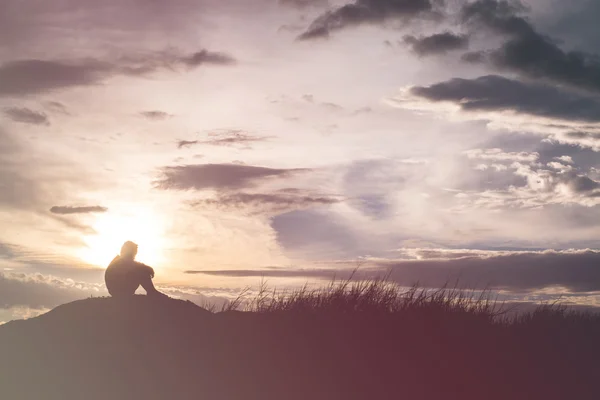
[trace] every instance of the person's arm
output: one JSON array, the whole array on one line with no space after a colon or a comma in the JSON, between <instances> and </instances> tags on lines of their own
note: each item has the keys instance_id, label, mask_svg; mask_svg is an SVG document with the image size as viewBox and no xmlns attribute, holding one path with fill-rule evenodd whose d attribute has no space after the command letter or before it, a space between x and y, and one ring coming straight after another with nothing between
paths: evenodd
<instances>
[{"instance_id":1,"label":"person's arm","mask_svg":"<svg viewBox=\"0 0 600 400\"><path fill-rule=\"evenodd\" d=\"M155 274L154 269L151 267L147 265L142 263L136 262L137 266L140 270L144 271L144 273L149 275L152 278L154 278Z\"/></svg>"}]
</instances>

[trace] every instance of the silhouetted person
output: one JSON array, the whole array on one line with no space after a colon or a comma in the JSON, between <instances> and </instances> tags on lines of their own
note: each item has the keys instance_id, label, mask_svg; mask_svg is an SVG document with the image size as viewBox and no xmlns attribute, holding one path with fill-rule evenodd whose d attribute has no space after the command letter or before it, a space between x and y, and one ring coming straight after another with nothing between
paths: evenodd
<instances>
[{"instance_id":1,"label":"silhouetted person","mask_svg":"<svg viewBox=\"0 0 600 400\"><path fill-rule=\"evenodd\" d=\"M140 285L143 287L149 296L162 297L167 297L155 288L152 282L154 275L154 269L142 263L135 261L138 248L137 244L128 241L123 244L120 254L114 258L106 270L105 275L105 280L106 286L111 296L120 298L132 296Z\"/></svg>"}]
</instances>

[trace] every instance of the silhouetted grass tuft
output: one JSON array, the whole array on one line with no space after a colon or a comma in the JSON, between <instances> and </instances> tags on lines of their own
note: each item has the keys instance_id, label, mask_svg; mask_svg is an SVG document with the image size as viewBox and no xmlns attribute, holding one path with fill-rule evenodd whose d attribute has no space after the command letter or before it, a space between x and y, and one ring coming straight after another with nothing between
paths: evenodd
<instances>
[{"instance_id":1,"label":"silhouetted grass tuft","mask_svg":"<svg viewBox=\"0 0 600 400\"><path fill-rule=\"evenodd\" d=\"M306 285L301 288L293 290L270 290L263 281L260 286L257 294L249 299L245 298L250 291L246 290L227 306L225 310L238 310L259 313L279 313L283 312L298 313L350 313L387 314L391 315L408 313L467 314L488 320L492 320L505 314L512 309L501 302L488 290L464 290L457 287L446 287L435 289L420 288L416 285L408 289L403 288L382 278L365 281L333 281L326 287L310 288Z\"/></svg>"},{"instance_id":2,"label":"silhouetted grass tuft","mask_svg":"<svg viewBox=\"0 0 600 400\"><path fill-rule=\"evenodd\" d=\"M502 301L490 290L473 290L463 289L456 285L433 289L419 287L418 284L407 289L388 281L386 277L364 281L354 281L352 277L343 281L333 281L325 287L311 288L307 285L298 289L290 290L269 289L265 282L261 282L257 294L250 296L250 289L246 289L234 300L225 306L221 311L242 311L263 314L275 313L302 314L356 314L386 316L392 318L424 317L455 318L461 317L497 325L519 327L561 325L600 326L600 314L572 310L557 302L528 307L526 311L521 310L520 306ZM217 311L212 306L211 311Z\"/></svg>"}]
</instances>

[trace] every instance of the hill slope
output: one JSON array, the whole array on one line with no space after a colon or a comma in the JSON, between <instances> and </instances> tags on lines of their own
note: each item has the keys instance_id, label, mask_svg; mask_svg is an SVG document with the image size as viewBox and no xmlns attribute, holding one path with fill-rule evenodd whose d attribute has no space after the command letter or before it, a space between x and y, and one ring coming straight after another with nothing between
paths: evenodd
<instances>
[{"instance_id":1,"label":"hill slope","mask_svg":"<svg viewBox=\"0 0 600 400\"><path fill-rule=\"evenodd\" d=\"M440 313L405 312L401 315L372 312L283 312L253 313L230 312L213 314L191 303L175 300L156 302L141 295L124 302L109 298L94 298L63 305L42 316L25 321L14 321L0 327L0 399L49 400L136 399L278 399L410 399L599 399L599 332L597 322L580 320L577 324L567 318L553 320L545 314L545 323L498 324L467 314L448 311Z\"/></svg>"}]
</instances>

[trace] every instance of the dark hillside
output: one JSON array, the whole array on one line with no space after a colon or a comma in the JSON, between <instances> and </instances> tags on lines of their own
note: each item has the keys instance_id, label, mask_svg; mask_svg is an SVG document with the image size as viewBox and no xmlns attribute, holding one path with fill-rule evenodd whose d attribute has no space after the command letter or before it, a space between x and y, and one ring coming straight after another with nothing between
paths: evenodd
<instances>
[{"instance_id":1,"label":"dark hillside","mask_svg":"<svg viewBox=\"0 0 600 400\"><path fill-rule=\"evenodd\" d=\"M378 301L370 305L357 297L315 300L315 294L305 293L303 299L256 304L253 312L233 311L213 314L188 302L173 300L157 302L140 295L123 303L110 298L94 298L63 305L40 317L25 321L15 321L0 327L0 398L32 400L109 399L262 399L344 399L464 399L600 399L600 319L546 308L507 324L494 320L492 310L442 302L431 299L411 302L403 308L396 303L381 304L384 294L377 294Z\"/></svg>"}]
</instances>

